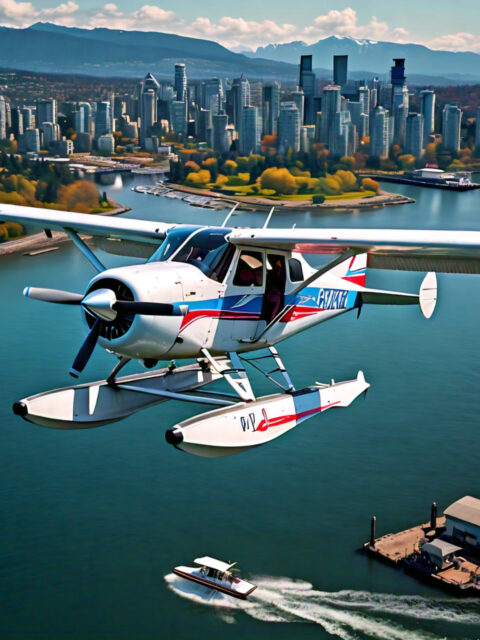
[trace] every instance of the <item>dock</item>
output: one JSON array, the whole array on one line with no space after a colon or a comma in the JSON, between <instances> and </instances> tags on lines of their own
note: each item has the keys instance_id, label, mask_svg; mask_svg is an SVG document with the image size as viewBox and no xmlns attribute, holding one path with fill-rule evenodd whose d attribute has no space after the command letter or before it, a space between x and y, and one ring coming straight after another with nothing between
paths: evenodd
<instances>
[{"instance_id":1,"label":"dock","mask_svg":"<svg viewBox=\"0 0 480 640\"><path fill-rule=\"evenodd\" d=\"M444 589L458 596L467 596L480 597L480 556L476 550L467 547L463 548L455 545L453 540L446 535L446 516L438 517L436 503L432 504L430 521L395 533L389 533L376 538L376 516L371 517L370 541L364 543L362 549L366 554L391 566L402 568L408 573L421 580ZM428 547L438 549L442 554L441 561L427 553Z\"/></svg>"}]
</instances>

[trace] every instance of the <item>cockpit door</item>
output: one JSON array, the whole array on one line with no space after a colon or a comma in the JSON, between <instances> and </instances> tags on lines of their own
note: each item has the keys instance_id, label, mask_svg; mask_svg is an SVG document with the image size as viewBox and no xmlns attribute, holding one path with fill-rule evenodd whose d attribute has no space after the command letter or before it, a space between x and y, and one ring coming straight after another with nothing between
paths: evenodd
<instances>
[{"instance_id":1,"label":"cockpit door","mask_svg":"<svg viewBox=\"0 0 480 640\"><path fill-rule=\"evenodd\" d=\"M253 339L258 332L265 284L265 257L264 252L247 249L239 249L233 263L233 267L227 279L227 285L222 305L222 319L226 320L230 329L230 336L235 343L245 339Z\"/></svg>"}]
</instances>

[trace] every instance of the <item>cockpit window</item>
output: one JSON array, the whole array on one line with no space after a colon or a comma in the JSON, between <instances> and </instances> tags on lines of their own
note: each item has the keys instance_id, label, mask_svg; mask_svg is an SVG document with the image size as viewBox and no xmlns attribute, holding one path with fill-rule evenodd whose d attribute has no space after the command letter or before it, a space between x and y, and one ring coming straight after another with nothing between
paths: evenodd
<instances>
[{"instance_id":1,"label":"cockpit window","mask_svg":"<svg viewBox=\"0 0 480 640\"><path fill-rule=\"evenodd\" d=\"M200 230L192 235L188 240L172 257L172 261L190 264L200 269L206 276L216 280L222 279L228 267L225 263L225 257L230 256L229 264L233 252L229 250L230 245L225 238L228 231L220 228L206 228Z\"/></svg>"},{"instance_id":2,"label":"cockpit window","mask_svg":"<svg viewBox=\"0 0 480 640\"><path fill-rule=\"evenodd\" d=\"M158 249L150 258L148 262L163 261L168 260L174 253L198 228L196 227L186 226L171 229L167 234L165 239Z\"/></svg>"},{"instance_id":3,"label":"cockpit window","mask_svg":"<svg viewBox=\"0 0 480 640\"><path fill-rule=\"evenodd\" d=\"M225 239L231 229L219 228L204 228L180 227L169 232L164 242L151 259L157 261L164 261L168 260L190 264L201 270L207 277L220 282L224 279L232 260L236 248Z\"/></svg>"}]
</instances>

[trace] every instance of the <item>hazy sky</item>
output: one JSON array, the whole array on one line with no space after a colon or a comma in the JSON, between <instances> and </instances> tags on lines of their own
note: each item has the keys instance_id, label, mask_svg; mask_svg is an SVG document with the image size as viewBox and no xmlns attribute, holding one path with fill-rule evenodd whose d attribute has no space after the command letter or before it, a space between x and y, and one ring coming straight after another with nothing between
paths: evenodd
<instances>
[{"instance_id":1,"label":"hazy sky","mask_svg":"<svg viewBox=\"0 0 480 640\"><path fill-rule=\"evenodd\" d=\"M0 0L0 24L23 27L39 20L84 27L102 26L116 28L166 31L215 40L235 50L250 49L270 43L288 42L299 39L311 43L332 34L380 40L418 42L434 48L480 51L480 0L350 0L343 3L320 0L168 0L160 2L137 0L118 0L106 3L96 0L34 0L27 2L12 0Z\"/></svg>"}]
</instances>

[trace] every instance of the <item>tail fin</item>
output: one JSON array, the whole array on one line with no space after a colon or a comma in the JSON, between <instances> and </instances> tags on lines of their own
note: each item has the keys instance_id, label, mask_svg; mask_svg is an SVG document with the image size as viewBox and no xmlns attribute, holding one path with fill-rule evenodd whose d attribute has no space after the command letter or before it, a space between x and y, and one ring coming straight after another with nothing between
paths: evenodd
<instances>
[{"instance_id":1,"label":"tail fin","mask_svg":"<svg viewBox=\"0 0 480 640\"><path fill-rule=\"evenodd\" d=\"M361 286L365 286L367 262L367 254L365 253L348 258L330 270L328 273L337 277Z\"/></svg>"}]
</instances>

